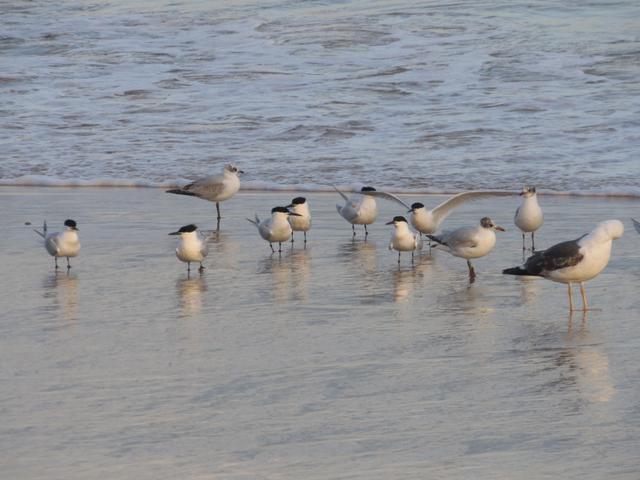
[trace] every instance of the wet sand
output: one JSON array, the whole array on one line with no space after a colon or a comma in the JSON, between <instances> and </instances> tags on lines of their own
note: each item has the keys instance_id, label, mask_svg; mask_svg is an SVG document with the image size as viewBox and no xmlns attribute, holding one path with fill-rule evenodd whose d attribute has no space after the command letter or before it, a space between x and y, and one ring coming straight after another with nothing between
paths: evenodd
<instances>
[{"instance_id":1,"label":"wet sand","mask_svg":"<svg viewBox=\"0 0 640 480\"><path fill-rule=\"evenodd\" d=\"M336 194L308 194L314 221L306 250L299 241L274 256L246 218L291 200L293 193L245 192L222 204L222 231L212 238L204 274L187 276L185 265L174 258L175 238L166 234L191 221L203 228L215 227L215 205L195 199L176 197L151 188L0 188L2 212L0 303L0 463L4 478L52 479L161 478L253 479L524 478L635 479L640 468L640 313L640 239L628 217L640 215L637 200L539 196L546 220L536 239L539 248L586 233L599 221L619 217L627 227L624 237L614 243L612 260L604 273L586 285L591 305L602 310L568 315L566 287L543 280L506 277L500 271L521 261L521 238L512 221L518 197L486 200L466 206L446 220L445 227L474 224L485 214L507 229L489 257L475 261L478 279L469 286L465 261L436 251L396 265L396 254L387 250L390 228L383 223L402 212L391 203L379 202L381 213L365 244L360 233L353 243L350 226L335 213ZM53 262L31 230L46 218L52 230L69 217L78 221L83 249L70 272L53 270ZM433 206L444 197L406 197Z\"/></svg>"}]
</instances>

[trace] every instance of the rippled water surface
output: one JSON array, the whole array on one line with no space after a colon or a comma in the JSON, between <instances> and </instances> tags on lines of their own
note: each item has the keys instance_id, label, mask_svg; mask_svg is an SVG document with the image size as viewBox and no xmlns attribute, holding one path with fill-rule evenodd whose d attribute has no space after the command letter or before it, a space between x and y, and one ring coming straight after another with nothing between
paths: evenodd
<instances>
[{"instance_id":1,"label":"rippled water surface","mask_svg":"<svg viewBox=\"0 0 640 480\"><path fill-rule=\"evenodd\" d=\"M638 161L640 73L640 3L635 1L567 2L402 2L398 1L306 2L217 2L43 1L3 2L0 38L0 143L0 182L5 183L46 183L50 181L132 181L155 185L208 174L230 159L247 170L246 185L322 187L331 184L371 183L400 189L451 190L485 187L510 189L529 181L546 190L640 194Z\"/></svg>"}]
</instances>

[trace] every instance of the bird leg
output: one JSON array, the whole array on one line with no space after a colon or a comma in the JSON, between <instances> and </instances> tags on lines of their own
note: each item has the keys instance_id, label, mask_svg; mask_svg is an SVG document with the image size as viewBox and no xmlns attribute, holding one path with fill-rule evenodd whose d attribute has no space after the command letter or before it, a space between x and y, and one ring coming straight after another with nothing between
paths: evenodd
<instances>
[{"instance_id":1,"label":"bird leg","mask_svg":"<svg viewBox=\"0 0 640 480\"><path fill-rule=\"evenodd\" d=\"M367 225L365 223L364 227L365 231L365 237L369 236L368 235Z\"/></svg>"},{"instance_id":2,"label":"bird leg","mask_svg":"<svg viewBox=\"0 0 640 480\"><path fill-rule=\"evenodd\" d=\"M275 254L275 251L271 242L269 244L273 254L274 252Z\"/></svg>"},{"instance_id":3,"label":"bird leg","mask_svg":"<svg viewBox=\"0 0 640 480\"><path fill-rule=\"evenodd\" d=\"M532 232L531 234L532 246L531 250L533 254L535 251L534 234L536 232Z\"/></svg>"},{"instance_id":4,"label":"bird leg","mask_svg":"<svg viewBox=\"0 0 640 480\"><path fill-rule=\"evenodd\" d=\"M586 294L584 286L584 282L580 282L580 290L582 298L583 306L583 312L585 312L589 310L587 301Z\"/></svg>"},{"instance_id":5,"label":"bird leg","mask_svg":"<svg viewBox=\"0 0 640 480\"><path fill-rule=\"evenodd\" d=\"M302 232L304 233L304 242L306 245L307 241L306 231Z\"/></svg>"},{"instance_id":6,"label":"bird leg","mask_svg":"<svg viewBox=\"0 0 640 480\"><path fill-rule=\"evenodd\" d=\"M54 256L55 266L56 271L59 268L57 260L57 257Z\"/></svg>"},{"instance_id":7,"label":"bird leg","mask_svg":"<svg viewBox=\"0 0 640 480\"><path fill-rule=\"evenodd\" d=\"M281 253L282 251L282 242L279 242L279 248L278 252Z\"/></svg>"},{"instance_id":8,"label":"bird leg","mask_svg":"<svg viewBox=\"0 0 640 480\"><path fill-rule=\"evenodd\" d=\"M67 261L67 270L71 269L71 267L69 257L66 257Z\"/></svg>"},{"instance_id":9,"label":"bird leg","mask_svg":"<svg viewBox=\"0 0 640 480\"><path fill-rule=\"evenodd\" d=\"M291 240L290 240L293 245L294 241L294 233L292 232L291 236Z\"/></svg>"},{"instance_id":10,"label":"bird leg","mask_svg":"<svg viewBox=\"0 0 640 480\"><path fill-rule=\"evenodd\" d=\"M352 224L353 237L357 236L356 235L355 226L356 225Z\"/></svg>"},{"instance_id":11,"label":"bird leg","mask_svg":"<svg viewBox=\"0 0 640 480\"><path fill-rule=\"evenodd\" d=\"M216 202L217 215L217 219L218 223L219 223L222 217L221 218L219 202Z\"/></svg>"},{"instance_id":12,"label":"bird leg","mask_svg":"<svg viewBox=\"0 0 640 480\"><path fill-rule=\"evenodd\" d=\"M473 283L475 281L476 275L475 270L470 261L471 260L467 260L467 264L469 269L469 277L470 283Z\"/></svg>"},{"instance_id":13,"label":"bird leg","mask_svg":"<svg viewBox=\"0 0 640 480\"><path fill-rule=\"evenodd\" d=\"M398 255L398 260L397 262L399 266L401 261L400 259L401 257L401 253L399 250Z\"/></svg>"},{"instance_id":14,"label":"bird leg","mask_svg":"<svg viewBox=\"0 0 640 480\"><path fill-rule=\"evenodd\" d=\"M411 262L413 266L414 263L414 251L412 251L411 254Z\"/></svg>"},{"instance_id":15,"label":"bird leg","mask_svg":"<svg viewBox=\"0 0 640 480\"><path fill-rule=\"evenodd\" d=\"M525 241L525 234L523 231L522 236L523 243L522 245L523 255L526 250Z\"/></svg>"},{"instance_id":16,"label":"bird leg","mask_svg":"<svg viewBox=\"0 0 640 480\"><path fill-rule=\"evenodd\" d=\"M190 271L190 262L187 262L188 270L189 273Z\"/></svg>"},{"instance_id":17,"label":"bird leg","mask_svg":"<svg viewBox=\"0 0 640 480\"><path fill-rule=\"evenodd\" d=\"M570 312L573 312L574 310L573 302L572 297L572 292L571 283L568 283L568 292L569 302Z\"/></svg>"}]
</instances>

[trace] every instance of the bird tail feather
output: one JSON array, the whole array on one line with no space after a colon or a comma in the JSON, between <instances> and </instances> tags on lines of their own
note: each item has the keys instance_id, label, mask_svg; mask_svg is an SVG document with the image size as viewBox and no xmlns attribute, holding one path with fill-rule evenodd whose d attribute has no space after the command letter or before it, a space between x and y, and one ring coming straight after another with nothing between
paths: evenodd
<instances>
[{"instance_id":1,"label":"bird tail feather","mask_svg":"<svg viewBox=\"0 0 640 480\"><path fill-rule=\"evenodd\" d=\"M33 229L34 231L35 232L43 238L46 238L47 228L46 220L45 219L43 226L43 232L41 232L35 229Z\"/></svg>"},{"instance_id":2,"label":"bird tail feather","mask_svg":"<svg viewBox=\"0 0 640 480\"><path fill-rule=\"evenodd\" d=\"M508 268L503 270L502 272L503 274L512 275L516 275L520 276L525 275L531 275L527 270L522 268L523 267L511 267L513 268Z\"/></svg>"},{"instance_id":3,"label":"bird tail feather","mask_svg":"<svg viewBox=\"0 0 640 480\"><path fill-rule=\"evenodd\" d=\"M182 195L193 196L197 196L197 194L186 190L180 189L170 189L172 190L167 190L166 193L169 193Z\"/></svg>"},{"instance_id":4,"label":"bird tail feather","mask_svg":"<svg viewBox=\"0 0 640 480\"><path fill-rule=\"evenodd\" d=\"M438 244L445 246L448 246L446 242L442 241L439 237L433 235L427 234L424 235L430 239L430 240L434 241Z\"/></svg>"},{"instance_id":5,"label":"bird tail feather","mask_svg":"<svg viewBox=\"0 0 640 480\"><path fill-rule=\"evenodd\" d=\"M260 220L257 214L255 214L255 220L249 219L247 218L248 221L253 224L257 227L259 226Z\"/></svg>"}]
</instances>

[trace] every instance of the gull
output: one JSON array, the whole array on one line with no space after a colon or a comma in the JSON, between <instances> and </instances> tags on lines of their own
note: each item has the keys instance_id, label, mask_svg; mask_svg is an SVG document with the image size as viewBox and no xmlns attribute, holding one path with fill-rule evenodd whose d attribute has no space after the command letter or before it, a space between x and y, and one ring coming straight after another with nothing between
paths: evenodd
<instances>
[{"instance_id":1,"label":"gull","mask_svg":"<svg viewBox=\"0 0 640 480\"><path fill-rule=\"evenodd\" d=\"M49 254L55 257L55 268L58 269L57 257L66 257L67 261L67 269L71 268L69 258L78 256L81 246L79 241L77 223L71 219L67 219L64 223L65 229L61 232L55 232L47 233L47 225L45 220L43 227L43 232L34 229L34 231L44 239L44 245Z\"/></svg>"},{"instance_id":2,"label":"gull","mask_svg":"<svg viewBox=\"0 0 640 480\"><path fill-rule=\"evenodd\" d=\"M464 227L448 232L444 232L440 235L427 235L427 237L444 247L447 252L454 256L466 259L469 272L469 278L472 283L476 278L475 270L469 259L486 256L492 250L495 245L496 241L495 231L505 231L502 227L496 226L489 217L483 217L480 221L479 225L474 227L470 226Z\"/></svg>"},{"instance_id":3,"label":"gull","mask_svg":"<svg viewBox=\"0 0 640 480\"><path fill-rule=\"evenodd\" d=\"M423 242L420 233L411 230L405 217L401 216L395 216L392 221L386 223L386 225L394 225L394 229L388 246L389 250L394 250L398 251L398 265L400 265L400 256L402 251L411 251L412 259L413 264L414 252L416 250L421 250L423 246Z\"/></svg>"},{"instance_id":4,"label":"gull","mask_svg":"<svg viewBox=\"0 0 640 480\"><path fill-rule=\"evenodd\" d=\"M634 227L639 234L640 232L640 222L632 218L631 220L632 220Z\"/></svg>"},{"instance_id":5,"label":"gull","mask_svg":"<svg viewBox=\"0 0 640 480\"><path fill-rule=\"evenodd\" d=\"M179 236L178 243L176 250L176 255L179 260L187 263L188 271L190 273L190 262L196 262L200 263L199 272L203 272L204 268L202 262L208 253L208 246L206 242L206 238L198 232L196 224L190 224L182 227L177 231L168 234Z\"/></svg>"},{"instance_id":6,"label":"gull","mask_svg":"<svg viewBox=\"0 0 640 480\"><path fill-rule=\"evenodd\" d=\"M378 192L375 188L367 186L362 187L360 191L354 195L348 197L334 186L333 188L340 194L345 201L345 205L341 206L336 203L336 208L339 214L347 221L352 224L353 236L356 237L355 225L363 225L365 232L365 240L368 235L367 225L371 224L376 220L378 211L376 201L374 197L379 197L398 202L402 205L407 206L404 202L394 195L384 192Z\"/></svg>"},{"instance_id":7,"label":"gull","mask_svg":"<svg viewBox=\"0 0 640 480\"><path fill-rule=\"evenodd\" d=\"M298 231L302 231L304 234L304 243L307 244L307 232L311 227L311 217L308 203L304 197L295 197L292 201L286 208L298 215L289 216L288 220L293 231L291 235L291 242L294 243L293 232Z\"/></svg>"},{"instance_id":8,"label":"gull","mask_svg":"<svg viewBox=\"0 0 640 480\"><path fill-rule=\"evenodd\" d=\"M523 266L504 269L503 274L539 276L560 283L566 283L568 287L569 305L570 311L574 311L571 283L579 283L583 305L583 311L589 310L584 287L584 282L594 278L605 268L609 261L612 247L612 241L621 237L624 232L624 225L618 220L608 220L600 223L589 233L582 236L575 240L561 242L545 250L537 252L527 259Z\"/></svg>"},{"instance_id":9,"label":"gull","mask_svg":"<svg viewBox=\"0 0 640 480\"><path fill-rule=\"evenodd\" d=\"M535 252L534 237L534 233L543 223L543 213L537 201L536 186L525 186L522 190L520 194L523 198L522 204L516 209L514 220L515 225L522 231L523 247L523 252L526 250L525 245L525 234L531 232L531 251Z\"/></svg>"},{"instance_id":10,"label":"gull","mask_svg":"<svg viewBox=\"0 0 640 480\"><path fill-rule=\"evenodd\" d=\"M201 178L181 188L169 190L165 192L175 194L193 196L216 203L217 215L217 222L219 227L221 217L219 203L230 198L240 189L240 182L238 173L245 173L232 164L228 164L223 167L222 173Z\"/></svg>"},{"instance_id":11,"label":"gull","mask_svg":"<svg viewBox=\"0 0 640 480\"><path fill-rule=\"evenodd\" d=\"M264 240L268 241L273 254L275 252L272 243L279 242L279 252L282 253L282 242L287 241L292 234L292 228L288 220L290 216L301 216L299 213L291 212L286 207L278 206L271 209L271 217L261 221L256 213L255 220L246 219L256 226L260 235Z\"/></svg>"}]
</instances>

